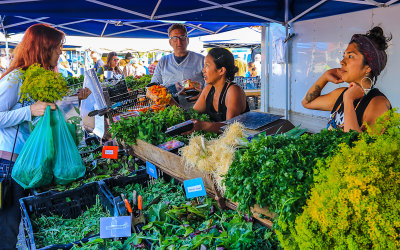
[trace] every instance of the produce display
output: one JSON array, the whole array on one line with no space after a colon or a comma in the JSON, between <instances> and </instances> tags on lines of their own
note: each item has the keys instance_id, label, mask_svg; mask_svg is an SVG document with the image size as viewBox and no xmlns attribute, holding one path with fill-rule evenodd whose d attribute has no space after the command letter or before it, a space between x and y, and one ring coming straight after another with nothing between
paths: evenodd
<instances>
[{"instance_id":1,"label":"produce display","mask_svg":"<svg viewBox=\"0 0 400 250\"><path fill-rule=\"evenodd\" d=\"M93 207L89 208L78 217L74 219L67 219L57 215L49 216L43 216L33 219L33 226L35 242L38 249L47 246L57 244L66 244L77 241L82 239L99 233L100 223L100 217L110 217L109 213L104 211L103 207L100 203L98 196L96 197L96 203Z\"/></svg>"},{"instance_id":2,"label":"produce display","mask_svg":"<svg viewBox=\"0 0 400 250\"><path fill-rule=\"evenodd\" d=\"M104 180L95 184L99 194L109 198L123 195L133 205L133 189L143 197L143 212L146 222L140 231L127 238L103 239L96 236L81 245L75 245L72 249L148 249L151 243L151 249L369 249L400 249L400 114L392 109L379 118L374 126L361 133L355 131L325 130L315 134L305 133L305 129L296 128L286 133L269 136L261 133L253 137L247 137L242 124L236 122L228 126L222 134L196 132L185 136L179 135L185 126L193 126L193 122L188 120L210 121L209 117L192 109L186 111L174 106L168 106L171 96L165 87L157 85L146 87L151 81L150 74L139 77L125 77L129 91L146 88L146 95L135 95L131 106L113 115L114 123L110 124L109 132L121 144L118 159L102 159L101 145L88 145L79 149L86 171L84 176L66 185L47 184L34 189L32 201L48 190L64 191L76 189L88 183ZM184 164L176 164L186 175L196 168L215 183L218 203L222 208L220 194L229 201L237 204L237 211L222 210L214 199L206 196L187 200L182 184L163 173L157 180L144 177L144 161L138 161L124 148L136 144L139 139L164 149L163 153L176 152L182 157L173 156L171 161L178 159ZM90 204L95 206L80 209L85 210L79 217L72 219L54 215L31 218L33 232L37 248L58 244L67 244L99 233L99 218L111 216L99 201L99 196L91 195ZM83 81L83 76L64 78L59 74L34 64L24 71L20 100L54 102L77 90ZM254 215L264 224L267 217L273 224L272 230L258 223L250 216L259 207L262 211ZM72 132L77 146L83 137L83 130L76 131L71 125L66 131ZM181 82L182 87L189 90L199 85L189 79ZM82 118L75 116L67 120L80 128ZM125 184L113 186L103 194L99 185L113 185L120 182ZM137 176L133 178L109 179L110 177ZM60 169L68 171L71 165L64 166L59 164ZM75 151L75 144L64 150ZM203 182L209 192L210 181ZM29 214L42 214L30 212L35 206L29 205ZM140 183L130 183L143 177ZM49 192L45 195L52 195L57 192Z\"/></svg>"},{"instance_id":3,"label":"produce display","mask_svg":"<svg viewBox=\"0 0 400 250\"><path fill-rule=\"evenodd\" d=\"M151 81L152 76L150 75L144 75L140 77L138 76L129 76L125 77L126 84L128 88L130 91L143 88L147 86Z\"/></svg>"},{"instance_id":4,"label":"produce display","mask_svg":"<svg viewBox=\"0 0 400 250\"><path fill-rule=\"evenodd\" d=\"M67 83L65 79L60 73L56 73L50 70L46 70L38 64L33 64L27 69L23 73L24 79L20 89L21 95L21 101L25 100L30 101L32 100L37 101L49 102L53 103L58 100L60 100L67 95L68 90Z\"/></svg>"},{"instance_id":5,"label":"produce display","mask_svg":"<svg viewBox=\"0 0 400 250\"><path fill-rule=\"evenodd\" d=\"M346 249L398 249L400 245L399 233L400 229L400 187L399 182L400 178L400 114L390 111L378 120L374 130L369 129L369 133L363 133L353 147L341 144L337 154L326 161L326 167L322 168L315 176L315 185L311 190L309 198L303 212L297 217L295 223L290 227L291 235L281 242L285 248L296 249L310 249L314 248L325 249L341 248Z\"/></svg>"},{"instance_id":6,"label":"produce display","mask_svg":"<svg viewBox=\"0 0 400 250\"><path fill-rule=\"evenodd\" d=\"M135 189L143 198L145 210L145 216L148 223L141 229L145 230L139 234L134 234L124 242L116 241L112 241L109 239L94 239L84 245L83 249L131 249L144 247L143 242L144 239L150 240L156 249L197 249L202 246L208 249L273 249L276 245L272 237L272 231L251 221L246 221L246 218L233 211L222 211L217 208L215 201L209 198L205 198L201 201L189 201L185 198L182 186L174 184L173 180L167 183L161 178L148 185L131 184L125 187L117 187L113 189L114 194L119 194L124 193L127 198L132 202L132 190ZM161 195L161 200L157 203L147 207L148 204L156 197Z\"/></svg>"},{"instance_id":7,"label":"produce display","mask_svg":"<svg viewBox=\"0 0 400 250\"><path fill-rule=\"evenodd\" d=\"M185 167L189 169L194 168L198 169L204 173L211 174L217 186L223 194L225 188L222 186L222 181L230 166L234 158L234 155L237 148L241 143L240 141L243 136L244 138L244 128L242 124L238 123L232 123L218 138L210 140L205 139L202 135L195 136L191 138L188 145L180 149L180 154L185 164Z\"/></svg>"},{"instance_id":8,"label":"produce display","mask_svg":"<svg viewBox=\"0 0 400 250\"><path fill-rule=\"evenodd\" d=\"M296 216L300 214L304 205L309 197L309 192L314 181L314 174L320 170L316 166L325 166L325 162L327 158L335 154L338 150L338 144L345 143L351 146L353 141L357 139L358 133L354 132L346 133L339 130L330 131L324 130L319 133L311 135L305 134L299 137L295 136L281 135L253 138L246 148L240 149L236 152L236 157L229 169L224 182L226 188L225 197L235 202L239 203L238 209L246 212L250 212L250 208L256 204L262 207L266 207L277 215L274 219L274 226L278 235L286 233L287 227L287 223L294 222Z\"/></svg>"},{"instance_id":9,"label":"produce display","mask_svg":"<svg viewBox=\"0 0 400 250\"><path fill-rule=\"evenodd\" d=\"M146 94L148 98L149 98L153 101L158 105L164 105L169 104L171 98L171 94L168 93L167 89L163 86L158 85L154 85L152 86L147 88Z\"/></svg>"},{"instance_id":10,"label":"produce display","mask_svg":"<svg viewBox=\"0 0 400 250\"><path fill-rule=\"evenodd\" d=\"M200 114L192 109L188 111L184 111L176 106L171 106L157 112L150 112L142 113L138 116L122 119L118 122L111 125L110 131L117 140L122 141L129 145L136 144L136 140L139 139L145 141L154 145L158 145L173 139L175 139L186 143L188 136L179 136L171 137L164 133L167 129L167 128L190 119L195 119L203 121L209 121L208 115ZM204 133L209 138L216 135L213 133Z\"/></svg>"},{"instance_id":11,"label":"produce display","mask_svg":"<svg viewBox=\"0 0 400 250\"><path fill-rule=\"evenodd\" d=\"M66 77L65 78L67 82L67 86L70 87L74 85L80 84L84 82L84 75L80 75L79 77L70 76L70 75Z\"/></svg>"}]
</instances>

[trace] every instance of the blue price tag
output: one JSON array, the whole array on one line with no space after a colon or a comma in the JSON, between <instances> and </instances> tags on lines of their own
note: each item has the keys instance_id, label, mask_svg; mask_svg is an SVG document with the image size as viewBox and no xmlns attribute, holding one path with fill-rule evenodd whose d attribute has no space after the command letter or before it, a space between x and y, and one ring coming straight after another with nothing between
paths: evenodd
<instances>
[{"instance_id":1,"label":"blue price tag","mask_svg":"<svg viewBox=\"0 0 400 250\"><path fill-rule=\"evenodd\" d=\"M151 163L147 161L146 162L147 173L152 177L156 179L158 179L156 166Z\"/></svg>"},{"instance_id":2,"label":"blue price tag","mask_svg":"<svg viewBox=\"0 0 400 250\"><path fill-rule=\"evenodd\" d=\"M206 192L202 178L197 178L195 179L187 180L183 182L186 193L186 196L189 200L189 198L193 198L206 195Z\"/></svg>"},{"instance_id":3,"label":"blue price tag","mask_svg":"<svg viewBox=\"0 0 400 250\"><path fill-rule=\"evenodd\" d=\"M106 217L100 218L100 238L106 238L125 237L130 237L131 235L131 217L129 216L121 216L117 217Z\"/></svg>"}]
</instances>

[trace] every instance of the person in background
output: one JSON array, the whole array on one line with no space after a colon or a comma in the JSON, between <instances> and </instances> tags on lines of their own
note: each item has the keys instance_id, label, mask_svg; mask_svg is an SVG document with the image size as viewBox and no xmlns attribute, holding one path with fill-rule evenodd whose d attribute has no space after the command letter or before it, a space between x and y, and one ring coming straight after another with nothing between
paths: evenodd
<instances>
[{"instance_id":1,"label":"person in background","mask_svg":"<svg viewBox=\"0 0 400 250\"><path fill-rule=\"evenodd\" d=\"M135 76L136 74L136 70L135 68L132 64L132 60L128 60L130 61L124 66L122 71L125 77L130 76Z\"/></svg>"},{"instance_id":2,"label":"person in background","mask_svg":"<svg viewBox=\"0 0 400 250\"><path fill-rule=\"evenodd\" d=\"M104 66L105 64L103 60L101 58L100 54L94 51L93 52L92 50L90 55L92 59L94 62L94 67L93 67L95 71L96 72L97 72L99 68Z\"/></svg>"},{"instance_id":3,"label":"person in background","mask_svg":"<svg viewBox=\"0 0 400 250\"><path fill-rule=\"evenodd\" d=\"M144 74L149 75L148 65L144 59L141 59L139 63L145 70L147 72Z\"/></svg>"},{"instance_id":4,"label":"person in background","mask_svg":"<svg viewBox=\"0 0 400 250\"><path fill-rule=\"evenodd\" d=\"M177 94L177 87L184 81L190 79L199 82L203 88L204 86L204 81L202 73L204 56L188 50L187 47L189 43L189 39L187 35L187 28L182 24L173 24L168 28L169 43L173 49L173 53L162 57L158 63L151 80L152 83L158 83L166 87L171 94ZM185 99L178 98L180 101Z\"/></svg>"},{"instance_id":5,"label":"person in background","mask_svg":"<svg viewBox=\"0 0 400 250\"><path fill-rule=\"evenodd\" d=\"M365 130L364 122L371 126L375 123L376 119L391 108L391 104L384 94L379 91L375 86L377 78L385 67L387 62L387 55L385 51L388 46L387 42L391 39L384 36L382 28L378 27L374 27L365 34L357 34L353 35L347 48L344 53L341 63L341 68L336 68L328 70L315 82L307 92L301 104L306 108L327 111L331 111L330 120L328 124L328 129L340 128L346 131L352 130L361 131ZM338 88L322 96L321 92L329 81L335 84L345 82L349 83L349 87Z\"/></svg>"},{"instance_id":6,"label":"person in background","mask_svg":"<svg viewBox=\"0 0 400 250\"><path fill-rule=\"evenodd\" d=\"M223 122L250 110L246 100L246 96L242 88L233 82L234 76L238 69L234 64L234 58L230 51L223 48L212 48L204 60L204 68L203 70L204 78L207 84L194 106L193 109L209 115L212 122L205 122L194 120L194 127L189 133L200 130L219 133L221 127L225 125Z\"/></svg>"},{"instance_id":7,"label":"person in background","mask_svg":"<svg viewBox=\"0 0 400 250\"><path fill-rule=\"evenodd\" d=\"M257 73L258 76L262 75L261 74L261 54L256 54L254 58L254 63Z\"/></svg>"},{"instance_id":8,"label":"person in background","mask_svg":"<svg viewBox=\"0 0 400 250\"><path fill-rule=\"evenodd\" d=\"M235 55L235 65L238 69L238 72L234 75L237 76L245 77L247 67L246 66L245 60L244 62L241 56L242 55Z\"/></svg>"},{"instance_id":9,"label":"person in background","mask_svg":"<svg viewBox=\"0 0 400 250\"><path fill-rule=\"evenodd\" d=\"M67 59L66 58L66 53L67 52L63 51L62 55L60 55L58 63L58 71L65 77L71 76L75 76L75 73L71 68Z\"/></svg>"},{"instance_id":10,"label":"person in background","mask_svg":"<svg viewBox=\"0 0 400 250\"><path fill-rule=\"evenodd\" d=\"M97 74L99 74L102 79L104 76L104 72L107 71L111 71L115 74L113 75L121 75L123 74L118 65L120 59L119 58L116 52L110 52L107 57L107 63L103 66L98 69Z\"/></svg>"},{"instance_id":11,"label":"person in background","mask_svg":"<svg viewBox=\"0 0 400 250\"><path fill-rule=\"evenodd\" d=\"M14 52L14 57L11 62L10 66L0 79L0 162L1 166L13 165L26 141L31 133L29 124L34 117L43 116L47 107L56 108L55 103L48 103L39 101L35 102L21 103L19 89L23 81L23 76L20 69L25 70L33 64L37 63L47 70L57 71L57 65L59 57L62 52L62 47L65 40L65 34L61 31L52 27L47 24L36 24L29 27L26 31L21 42L17 46ZM1 237L0 249L15 249L19 230L19 226L21 219L21 213L18 200L24 196L24 189L12 179L10 185L7 191L6 203L4 208L0 212L0 239ZM15 142L14 154L12 154L14 142ZM3 167L0 174L5 174Z\"/></svg>"},{"instance_id":12,"label":"person in background","mask_svg":"<svg viewBox=\"0 0 400 250\"><path fill-rule=\"evenodd\" d=\"M133 62L132 64L135 69L135 76L141 77L142 76L146 74L146 69L139 63L139 59L137 58L133 58Z\"/></svg>"},{"instance_id":13,"label":"person in background","mask_svg":"<svg viewBox=\"0 0 400 250\"><path fill-rule=\"evenodd\" d=\"M256 69L254 62L249 62L247 65L247 71L245 75L245 77L256 77L258 75Z\"/></svg>"},{"instance_id":14,"label":"person in background","mask_svg":"<svg viewBox=\"0 0 400 250\"><path fill-rule=\"evenodd\" d=\"M119 63L120 69L123 70L126 65L130 64L133 57L131 53L129 51L127 54L126 52L124 59L120 60Z\"/></svg>"},{"instance_id":15,"label":"person in background","mask_svg":"<svg viewBox=\"0 0 400 250\"><path fill-rule=\"evenodd\" d=\"M150 64L148 68L149 72L149 75L153 75L156 67L158 63L158 60L156 60L151 64Z\"/></svg>"}]
</instances>

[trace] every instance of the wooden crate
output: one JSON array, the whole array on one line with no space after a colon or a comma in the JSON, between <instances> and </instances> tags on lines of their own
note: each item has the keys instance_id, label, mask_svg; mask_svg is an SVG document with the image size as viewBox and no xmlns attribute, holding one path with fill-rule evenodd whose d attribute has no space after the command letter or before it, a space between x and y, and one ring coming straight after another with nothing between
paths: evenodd
<instances>
[{"instance_id":1,"label":"wooden crate","mask_svg":"<svg viewBox=\"0 0 400 250\"><path fill-rule=\"evenodd\" d=\"M180 181L202 177L207 193L215 194L214 186L210 176L206 175L195 169L189 171L185 171L184 164L181 160L181 157L175 154L169 152L158 147L141 140L137 140L137 145L132 145L133 152L136 156L144 160L151 162L164 172Z\"/></svg>"},{"instance_id":2,"label":"wooden crate","mask_svg":"<svg viewBox=\"0 0 400 250\"><path fill-rule=\"evenodd\" d=\"M141 140L137 140L137 145L132 145L133 152L137 157L143 160L151 162L164 172L169 175L181 181L202 177L208 195L213 197L216 196L216 190L213 181L209 175L204 175L201 171L194 169L187 172L184 167L184 163L179 155L174 154L164 150L146 142ZM262 218L260 216L264 217L273 218L275 215L267 210L256 205L256 206L251 209L254 218L261 222L263 224L271 228L272 228L272 221L268 219ZM233 210L236 210L237 204L231 202L227 200L224 205Z\"/></svg>"}]
</instances>

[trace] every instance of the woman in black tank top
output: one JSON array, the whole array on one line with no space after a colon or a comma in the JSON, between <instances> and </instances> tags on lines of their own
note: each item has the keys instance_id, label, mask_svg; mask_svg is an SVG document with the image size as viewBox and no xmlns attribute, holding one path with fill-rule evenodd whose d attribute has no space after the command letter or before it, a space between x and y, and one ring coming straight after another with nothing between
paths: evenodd
<instances>
[{"instance_id":1,"label":"woman in black tank top","mask_svg":"<svg viewBox=\"0 0 400 250\"><path fill-rule=\"evenodd\" d=\"M378 89L374 88L378 76L385 67L387 60L386 50L389 39L384 36L383 31L380 27L374 27L372 30L368 31L366 35L358 34L353 35L341 62L341 68L330 69L323 74L313 85L308 91L302 102L303 106L310 109L322 110L331 112L330 120L327 127L328 129L337 128L341 128L345 131L353 130L362 131L364 122L371 126L373 125L378 117L391 108L390 102ZM328 82L332 82L336 84L344 82L349 83L349 87L336 89L325 95L321 95L321 92Z\"/></svg>"},{"instance_id":2,"label":"woman in black tank top","mask_svg":"<svg viewBox=\"0 0 400 250\"><path fill-rule=\"evenodd\" d=\"M207 84L193 108L198 111L209 115L212 121L213 122L205 122L195 121L194 129L188 133L199 130L214 132L219 132L221 126L226 125L221 122L232 118L249 110L246 100L245 94L242 88L233 83L234 76L238 69L234 64L234 57L228 50L220 48L215 48L210 50L204 61L203 75Z\"/></svg>"}]
</instances>

